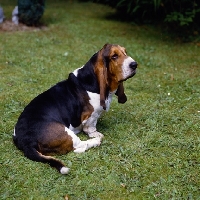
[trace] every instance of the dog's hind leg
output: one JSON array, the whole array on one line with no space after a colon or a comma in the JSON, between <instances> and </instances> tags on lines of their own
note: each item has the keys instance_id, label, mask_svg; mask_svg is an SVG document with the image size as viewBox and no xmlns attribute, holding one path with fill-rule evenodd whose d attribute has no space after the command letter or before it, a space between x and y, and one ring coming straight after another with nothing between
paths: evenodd
<instances>
[{"instance_id":1,"label":"dog's hind leg","mask_svg":"<svg viewBox=\"0 0 200 200\"><path fill-rule=\"evenodd\" d=\"M72 137L74 152L79 153L80 153L84 152L90 148L98 146L101 144L101 138L99 137L90 139L85 141L81 141L79 137L78 136L74 134L74 132L69 129L66 127L65 126L65 131Z\"/></svg>"}]
</instances>

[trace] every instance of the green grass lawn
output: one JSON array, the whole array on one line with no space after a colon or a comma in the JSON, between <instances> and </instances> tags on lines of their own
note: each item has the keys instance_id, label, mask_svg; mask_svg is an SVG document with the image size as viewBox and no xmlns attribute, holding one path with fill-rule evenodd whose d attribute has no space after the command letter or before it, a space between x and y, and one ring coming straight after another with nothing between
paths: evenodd
<instances>
[{"instance_id":1,"label":"green grass lawn","mask_svg":"<svg viewBox=\"0 0 200 200\"><path fill-rule=\"evenodd\" d=\"M0 199L33 199L38 200L49 199L56 200L63 199L67 195L69 199L120 200L145 199L185 199L193 200L200 199L200 77L200 47L193 43L181 44L170 40L159 29L146 26L137 26L122 22L111 20L109 16L114 12L111 8L91 3L77 3L73 1L59 1L47 0L46 8L42 21L49 27L45 30L37 31L0 32L0 166ZM128 99L126 105L118 104L116 99L113 100L110 111L102 116L99 121L97 127L105 136L101 146L90 150L82 154L69 153L68 155L56 156L72 169L68 175L62 175L47 165L29 160L13 145L12 140L13 129L19 115L31 99L59 81L67 78L68 73L81 66L97 51L107 42L118 44L125 47L130 55L139 63L138 73L125 83L126 92ZM2 0L1 5L4 9L6 17L11 19L11 13L17 1L12 0ZM88 139L82 132L79 136L83 139Z\"/></svg>"}]
</instances>

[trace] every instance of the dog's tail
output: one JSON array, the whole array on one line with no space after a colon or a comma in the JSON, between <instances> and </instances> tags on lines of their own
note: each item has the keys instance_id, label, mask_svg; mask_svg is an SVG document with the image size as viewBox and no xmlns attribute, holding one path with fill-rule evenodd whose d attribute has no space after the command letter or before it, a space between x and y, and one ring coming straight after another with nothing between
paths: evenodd
<instances>
[{"instance_id":1,"label":"dog's tail","mask_svg":"<svg viewBox=\"0 0 200 200\"><path fill-rule=\"evenodd\" d=\"M60 161L50 156L43 155L42 153L38 152L34 146L23 146L23 148L20 148L18 144L17 140L14 136L13 139L13 140L15 144L19 149L23 151L25 156L30 159L37 162L47 163L48 164L52 167L57 169L61 174L68 174L69 170L69 168L65 167L65 165Z\"/></svg>"},{"instance_id":2,"label":"dog's tail","mask_svg":"<svg viewBox=\"0 0 200 200\"><path fill-rule=\"evenodd\" d=\"M35 148L29 148L27 152L24 148L24 155L30 159L34 161L39 162L47 163L52 167L56 168L61 174L67 174L69 172L69 168L65 167L65 165L60 161L50 156L46 156L37 151Z\"/></svg>"}]
</instances>

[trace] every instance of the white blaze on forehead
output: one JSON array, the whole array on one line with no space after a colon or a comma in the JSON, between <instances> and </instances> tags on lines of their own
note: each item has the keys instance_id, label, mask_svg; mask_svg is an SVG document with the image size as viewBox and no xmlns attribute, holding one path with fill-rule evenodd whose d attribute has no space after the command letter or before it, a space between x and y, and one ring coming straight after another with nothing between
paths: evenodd
<instances>
[{"instance_id":1,"label":"white blaze on forehead","mask_svg":"<svg viewBox=\"0 0 200 200\"><path fill-rule=\"evenodd\" d=\"M132 62L136 62L130 57L127 57L124 61L122 66L123 74L123 78L125 79L131 75L133 71L132 70L130 67L130 65Z\"/></svg>"}]
</instances>

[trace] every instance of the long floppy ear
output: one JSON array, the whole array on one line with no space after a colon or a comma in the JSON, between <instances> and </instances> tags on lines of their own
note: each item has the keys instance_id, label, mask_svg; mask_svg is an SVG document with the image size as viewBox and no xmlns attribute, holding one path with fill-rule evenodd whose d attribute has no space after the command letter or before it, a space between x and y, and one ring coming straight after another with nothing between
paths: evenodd
<instances>
[{"instance_id":1,"label":"long floppy ear","mask_svg":"<svg viewBox=\"0 0 200 200\"><path fill-rule=\"evenodd\" d=\"M127 100L127 98L124 92L124 88L123 83L120 83L117 90L115 94L118 96L118 103L122 103L122 104L126 102Z\"/></svg>"},{"instance_id":2,"label":"long floppy ear","mask_svg":"<svg viewBox=\"0 0 200 200\"><path fill-rule=\"evenodd\" d=\"M110 49L112 45L108 44L105 44L102 49L98 52L97 60L95 66L95 73L97 77L99 85L100 91L100 105L104 108L102 109L106 110L106 106L105 101L108 90L107 70L108 59L110 51Z\"/></svg>"},{"instance_id":3,"label":"long floppy ear","mask_svg":"<svg viewBox=\"0 0 200 200\"><path fill-rule=\"evenodd\" d=\"M105 101L106 97L107 83L107 70L105 66L101 64L100 66L100 64L96 67L95 72L98 80L100 91L100 105L104 108L102 109L106 110L106 106Z\"/></svg>"}]
</instances>

